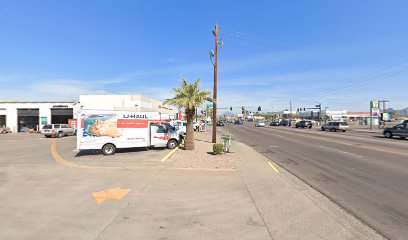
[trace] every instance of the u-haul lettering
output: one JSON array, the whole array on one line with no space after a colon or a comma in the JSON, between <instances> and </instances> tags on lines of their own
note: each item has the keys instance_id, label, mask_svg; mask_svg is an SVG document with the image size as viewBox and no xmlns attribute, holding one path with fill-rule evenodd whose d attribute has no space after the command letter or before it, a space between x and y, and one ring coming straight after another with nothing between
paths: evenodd
<instances>
[{"instance_id":1,"label":"u-haul lettering","mask_svg":"<svg viewBox=\"0 0 408 240\"><path fill-rule=\"evenodd\" d=\"M129 114L125 114L124 113L123 118L128 119L128 118L137 119L148 119L147 115L130 114Z\"/></svg>"}]
</instances>

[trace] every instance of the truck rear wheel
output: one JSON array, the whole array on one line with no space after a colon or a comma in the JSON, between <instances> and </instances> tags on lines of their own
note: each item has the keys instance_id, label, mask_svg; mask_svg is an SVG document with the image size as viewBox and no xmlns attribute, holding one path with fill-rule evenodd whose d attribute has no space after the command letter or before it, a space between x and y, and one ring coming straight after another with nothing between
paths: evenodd
<instances>
[{"instance_id":1,"label":"truck rear wheel","mask_svg":"<svg viewBox=\"0 0 408 240\"><path fill-rule=\"evenodd\" d=\"M113 144L107 143L109 144L105 144L102 148L102 154L105 155L113 155L115 153L116 149L116 148Z\"/></svg>"},{"instance_id":2,"label":"truck rear wheel","mask_svg":"<svg viewBox=\"0 0 408 240\"><path fill-rule=\"evenodd\" d=\"M178 146L178 142L176 140L172 139L168 141L167 146L168 149L173 149L177 147Z\"/></svg>"}]
</instances>

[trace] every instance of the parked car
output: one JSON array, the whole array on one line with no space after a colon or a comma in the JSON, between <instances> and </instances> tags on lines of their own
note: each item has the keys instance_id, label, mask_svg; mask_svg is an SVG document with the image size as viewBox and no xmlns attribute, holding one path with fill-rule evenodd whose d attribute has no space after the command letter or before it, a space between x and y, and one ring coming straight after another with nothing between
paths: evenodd
<instances>
[{"instance_id":1,"label":"parked car","mask_svg":"<svg viewBox=\"0 0 408 240\"><path fill-rule=\"evenodd\" d=\"M69 135L75 135L76 133L75 129L70 127L68 124L46 124L48 125L44 125L41 131L41 132L44 136L48 138L51 137L61 137Z\"/></svg>"},{"instance_id":2,"label":"parked car","mask_svg":"<svg viewBox=\"0 0 408 240\"><path fill-rule=\"evenodd\" d=\"M337 131L341 131L345 132L349 127L347 123L345 122L330 122L321 126L321 130L323 131L327 130L335 132Z\"/></svg>"},{"instance_id":3,"label":"parked car","mask_svg":"<svg viewBox=\"0 0 408 240\"><path fill-rule=\"evenodd\" d=\"M265 123L261 121L260 121L256 123L255 126L256 127L265 127Z\"/></svg>"},{"instance_id":4,"label":"parked car","mask_svg":"<svg viewBox=\"0 0 408 240\"><path fill-rule=\"evenodd\" d=\"M243 122L239 120L238 120L233 123L236 125L243 125Z\"/></svg>"},{"instance_id":5,"label":"parked car","mask_svg":"<svg viewBox=\"0 0 408 240\"><path fill-rule=\"evenodd\" d=\"M403 139L407 138L408 136L408 120L406 124L399 124L393 127L389 127L385 128L383 132L384 136L388 138L392 138L393 136L397 136Z\"/></svg>"},{"instance_id":6,"label":"parked car","mask_svg":"<svg viewBox=\"0 0 408 240\"><path fill-rule=\"evenodd\" d=\"M279 121L273 120L272 122L271 120L270 126L279 126Z\"/></svg>"},{"instance_id":7,"label":"parked car","mask_svg":"<svg viewBox=\"0 0 408 240\"><path fill-rule=\"evenodd\" d=\"M289 120L283 119L285 120L282 120L279 124L279 126L289 126L290 128L291 124L291 121Z\"/></svg>"},{"instance_id":8,"label":"parked car","mask_svg":"<svg viewBox=\"0 0 408 240\"><path fill-rule=\"evenodd\" d=\"M216 124L216 126L225 126L224 122L222 121L218 121Z\"/></svg>"},{"instance_id":9,"label":"parked car","mask_svg":"<svg viewBox=\"0 0 408 240\"><path fill-rule=\"evenodd\" d=\"M307 128L311 129L313 124L312 123L311 121L307 121L304 120L297 122L295 126L297 128Z\"/></svg>"},{"instance_id":10,"label":"parked car","mask_svg":"<svg viewBox=\"0 0 408 240\"><path fill-rule=\"evenodd\" d=\"M12 133L11 129L7 127L3 127L1 128L0 129L0 134L3 134Z\"/></svg>"}]
</instances>

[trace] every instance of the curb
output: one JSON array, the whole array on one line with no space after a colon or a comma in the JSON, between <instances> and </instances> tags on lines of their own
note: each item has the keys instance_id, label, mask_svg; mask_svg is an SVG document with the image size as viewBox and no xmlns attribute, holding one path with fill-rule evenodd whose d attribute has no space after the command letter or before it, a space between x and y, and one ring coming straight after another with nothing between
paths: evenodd
<instances>
[{"instance_id":1,"label":"curb","mask_svg":"<svg viewBox=\"0 0 408 240\"><path fill-rule=\"evenodd\" d=\"M179 147L177 147L174 149L164 157L161 159L161 162L164 162L165 161L179 149Z\"/></svg>"}]
</instances>

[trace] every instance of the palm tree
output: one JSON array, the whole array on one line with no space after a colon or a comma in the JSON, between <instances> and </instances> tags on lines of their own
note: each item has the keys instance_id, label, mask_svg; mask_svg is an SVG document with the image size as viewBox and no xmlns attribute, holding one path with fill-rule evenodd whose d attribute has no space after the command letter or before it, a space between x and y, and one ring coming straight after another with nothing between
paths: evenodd
<instances>
[{"instance_id":1,"label":"palm tree","mask_svg":"<svg viewBox=\"0 0 408 240\"><path fill-rule=\"evenodd\" d=\"M195 114L195 111L198 106L202 105L204 101L208 101L212 102L212 99L207 95L211 95L211 91L205 91L200 89L200 78L194 82L190 84L184 79L181 79L181 88L174 88L173 91L175 94L174 98L168 99L163 104L177 105L177 106L185 109L185 115L187 119L186 135L185 144L185 150L194 150L195 146L194 145L194 133L193 122Z\"/></svg>"}]
</instances>

